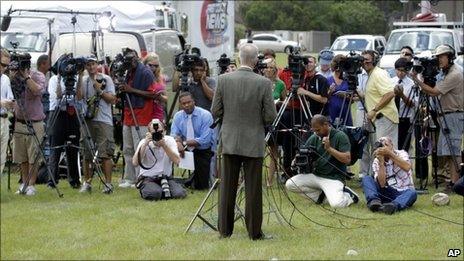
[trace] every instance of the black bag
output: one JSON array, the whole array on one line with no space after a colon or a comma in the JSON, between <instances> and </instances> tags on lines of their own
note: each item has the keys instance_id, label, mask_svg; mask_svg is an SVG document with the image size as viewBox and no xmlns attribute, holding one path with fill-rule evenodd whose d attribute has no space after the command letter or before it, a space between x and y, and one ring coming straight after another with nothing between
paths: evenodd
<instances>
[{"instance_id":1,"label":"black bag","mask_svg":"<svg viewBox=\"0 0 464 261\"><path fill-rule=\"evenodd\" d=\"M350 142L351 148L350 155L351 153L351 161L348 165L350 166L356 163L357 160L362 158L363 153L363 149L368 140L368 133L364 128L360 127L354 127L344 126L339 129L342 131L348 136Z\"/></svg>"}]
</instances>

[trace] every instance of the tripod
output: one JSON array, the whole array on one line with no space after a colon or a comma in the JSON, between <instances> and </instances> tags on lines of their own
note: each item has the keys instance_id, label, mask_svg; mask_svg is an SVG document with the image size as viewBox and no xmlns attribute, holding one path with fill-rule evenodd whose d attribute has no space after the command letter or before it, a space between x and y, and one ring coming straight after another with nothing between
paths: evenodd
<instances>
[{"instance_id":1,"label":"tripod","mask_svg":"<svg viewBox=\"0 0 464 261\"><path fill-rule=\"evenodd\" d=\"M103 178L103 173L100 161L98 159L99 152L95 147L95 145L91 137L89 129L85 120L84 119L82 114L77 107L77 104L74 92L69 90L68 86L66 86L67 89L65 94L61 98L58 104L50 118L49 123L49 127L55 126L60 113L63 107L70 111L74 110L75 115L77 122L78 129L82 131L84 145L86 150L92 155L92 162L94 166L94 173L96 172L98 177L103 184L110 193L113 192L113 189L107 185ZM66 148L68 149L66 154L67 160L67 167L68 177L72 176L71 175L70 170L70 164L72 164L69 159L69 154L71 148L76 149L80 149L80 147L76 145L71 145L71 141L67 141L65 144L58 146L52 147L52 149L59 149ZM59 83L57 88L61 88ZM54 152L54 157L56 157L56 153ZM70 126L73 123L69 122ZM77 138L70 136L70 138Z\"/></svg>"}]
</instances>

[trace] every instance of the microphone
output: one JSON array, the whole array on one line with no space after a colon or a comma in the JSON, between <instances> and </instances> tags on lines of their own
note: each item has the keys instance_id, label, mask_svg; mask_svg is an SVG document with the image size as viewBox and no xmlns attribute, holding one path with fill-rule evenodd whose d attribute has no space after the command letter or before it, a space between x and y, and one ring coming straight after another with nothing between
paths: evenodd
<instances>
[{"instance_id":1,"label":"microphone","mask_svg":"<svg viewBox=\"0 0 464 261\"><path fill-rule=\"evenodd\" d=\"M12 17L10 15L12 10L12 6L11 6L6 15L3 17L1 25L1 31L7 31L11 22Z\"/></svg>"}]
</instances>

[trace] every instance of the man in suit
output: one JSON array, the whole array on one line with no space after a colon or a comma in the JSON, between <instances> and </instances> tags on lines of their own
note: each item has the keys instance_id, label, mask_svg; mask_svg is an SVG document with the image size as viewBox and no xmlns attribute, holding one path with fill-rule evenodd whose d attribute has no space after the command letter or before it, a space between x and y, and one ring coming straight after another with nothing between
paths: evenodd
<instances>
[{"instance_id":1,"label":"man in suit","mask_svg":"<svg viewBox=\"0 0 464 261\"><path fill-rule=\"evenodd\" d=\"M271 81L262 76L253 73L253 68L257 62L258 49L255 45L246 43L240 49L239 54L241 65L237 71L219 76L217 89L214 96L211 111L215 119L222 119L222 128L220 134L220 146L222 147L223 161L221 172L219 213L219 230L221 237L229 237L233 234L235 200L238 186L239 172L242 165L244 170L246 204L245 215L246 225L249 237L254 240L266 239L261 230L262 218L262 167L265 143L265 126L271 124L277 115L272 96Z\"/></svg>"}]
</instances>

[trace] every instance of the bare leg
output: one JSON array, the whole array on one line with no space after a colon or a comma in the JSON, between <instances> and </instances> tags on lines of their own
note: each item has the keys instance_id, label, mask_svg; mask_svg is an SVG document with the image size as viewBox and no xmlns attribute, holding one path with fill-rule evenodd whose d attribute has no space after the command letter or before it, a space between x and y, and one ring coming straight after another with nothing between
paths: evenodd
<instances>
[{"instance_id":1,"label":"bare leg","mask_svg":"<svg viewBox=\"0 0 464 261\"><path fill-rule=\"evenodd\" d=\"M102 164L106 182L107 184L111 184L112 180L112 172L113 164L112 159L103 159L103 164Z\"/></svg>"}]
</instances>

